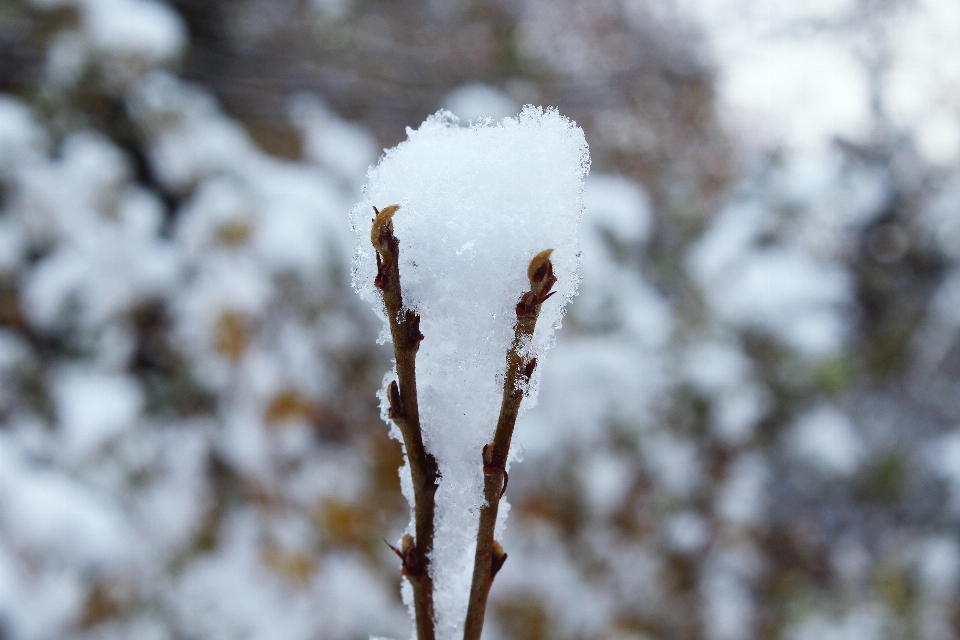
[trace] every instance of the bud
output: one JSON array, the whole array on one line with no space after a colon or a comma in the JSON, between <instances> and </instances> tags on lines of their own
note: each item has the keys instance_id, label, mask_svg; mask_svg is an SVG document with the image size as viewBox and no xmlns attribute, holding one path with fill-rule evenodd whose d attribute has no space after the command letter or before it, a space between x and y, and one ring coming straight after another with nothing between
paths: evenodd
<instances>
[{"instance_id":1,"label":"bud","mask_svg":"<svg viewBox=\"0 0 960 640\"><path fill-rule=\"evenodd\" d=\"M508 556L499 542L493 541L492 557L491 562L491 578L495 577L505 562Z\"/></svg>"},{"instance_id":2,"label":"bud","mask_svg":"<svg viewBox=\"0 0 960 640\"><path fill-rule=\"evenodd\" d=\"M379 252L392 251L396 242L393 233L392 217L401 206L395 203L380 210L373 206L375 214L371 230L371 241L375 249Z\"/></svg>"},{"instance_id":3,"label":"bud","mask_svg":"<svg viewBox=\"0 0 960 640\"><path fill-rule=\"evenodd\" d=\"M396 381L391 381L388 387L388 393L387 393L389 405L388 413L388 417L393 420L399 420L404 418L404 412L399 387Z\"/></svg>"},{"instance_id":4,"label":"bud","mask_svg":"<svg viewBox=\"0 0 960 640\"><path fill-rule=\"evenodd\" d=\"M553 267L550 257L554 250L547 249L537 254L531 261L528 268L528 277L530 281L531 290L523 294L516 308L517 318L530 317L535 318L539 312L540 305L556 293L551 290L557 279L553 272Z\"/></svg>"}]
</instances>

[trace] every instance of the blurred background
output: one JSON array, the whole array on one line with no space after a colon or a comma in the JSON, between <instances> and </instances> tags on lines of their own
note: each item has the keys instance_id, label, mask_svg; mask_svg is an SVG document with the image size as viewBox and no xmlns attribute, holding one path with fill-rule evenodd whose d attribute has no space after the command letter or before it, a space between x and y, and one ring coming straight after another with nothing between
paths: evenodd
<instances>
[{"instance_id":1,"label":"blurred background","mask_svg":"<svg viewBox=\"0 0 960 640\"><path fill-rule=\"evenodd\" d=\"M594 162L584 197L582 284L544 369L540 401L517 425L525 459L511 470L506 563L493 588L485 638L528 640L950 639L960 632L960 8L949 0L591 0L0 0L0 640L365 640L370 634L408 638L397 559L382 541L398 539L409 517L398 483L399 448L380 419L375 394L390 363L390 347L377 345L378 321L350 289L353 236L346 219L370 164L438 108L450 108L466 122L515 114L523 104L555 105L585 129Z\"/></svg>"}]
</instances>

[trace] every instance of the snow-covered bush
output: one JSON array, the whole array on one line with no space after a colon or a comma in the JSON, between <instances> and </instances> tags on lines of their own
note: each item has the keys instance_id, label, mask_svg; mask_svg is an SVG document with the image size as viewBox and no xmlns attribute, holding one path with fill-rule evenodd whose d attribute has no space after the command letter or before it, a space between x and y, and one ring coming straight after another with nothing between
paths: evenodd
<instances>
[{"instance_id":1,"label":"snow-covered bush","mask_svg":"<svg viewBox=\"0 0 960 640\"><path fill-rule=\"evenodd\" d=\"M401 540L410 520L397 472L404 455L380 420L376 399L390 351L375 344L379 323L349 286L356 241L347 216L379 151L440 107L473 121L519 113L522 104L557 105L584 129L594 163L584 184L579 288L548 357L534 369L540 401L517 420L509 483L510 521L495 537L508 554L489 597L484 638L540 640L948 637L955 635L960 549L955 538L960 506L960 249L955 75L960 23L950 2L802 3L485 0L393 3L334 0L12 0L0 4L0 633L3 640L344 639L410 636L395 555L382 542ZM403 205L393 216L399 242L412 240L413 207L388 193L367 206ZM478 431L464 430L466 466L476 489L484 479ZM465 608L464 580L476 558L464 549L460 568L444 612ZM519 264L505 314L529 284ZM469 260L483 243L450 247L458 260ZM422 318L423 350L441 332ZM368 277L376 278L375 258L366 238Z\"/></svg>"}]
</instances>

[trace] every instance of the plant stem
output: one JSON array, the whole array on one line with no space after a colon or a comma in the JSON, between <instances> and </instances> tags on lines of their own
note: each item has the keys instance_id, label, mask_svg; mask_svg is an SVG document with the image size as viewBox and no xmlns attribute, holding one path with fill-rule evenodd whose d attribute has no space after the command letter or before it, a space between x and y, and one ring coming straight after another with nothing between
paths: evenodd
<instances>
[{"instance_id":1,"label":"plant stem","mask_svg":"<svg viewBox=\"0 0 960 640\"><path fill-rule=\"evenodd\" d=\"M389 415L401 432L413 483L414 497L415 537L405 536L401 550L396 550L403 560L403 572L413 588L417 636L418 640L435 640L434 623L433 584L429 569L434 535L435 496L439 474L436 458L425 450L419 418L415 361L420 342L423 338L419 328L420 318L414 311L403 306L399 269L399 243L394 234L392 219L400 205L391 205L376 213L371 233L372 244L377 252L378 273L374 284L381 290L392 336L398 380L388 386Z\"/></svg>"},{"instance_id":2,"label":"plant stem","mask_svg":"<svg viewBox=\"0 0 960 640\"><path fill-rule=\"evenodd\" d=\"M464 632L464 640L480 640L489 592L495 577L508 556L494 539L494 534L500 500L507 485L508 477L505 466L521 402L536 364L536 359L525 359L522 352L532 338L541 304L552 295L551 288L556 281L549 258L552 251L548 249L534 257L527 271L531 289L522 295L516 308L517 318L512 345L508 352L501 408L493 441L482 450L485 506L481 507L473 576Z\"/></svg>"}]
</instances>

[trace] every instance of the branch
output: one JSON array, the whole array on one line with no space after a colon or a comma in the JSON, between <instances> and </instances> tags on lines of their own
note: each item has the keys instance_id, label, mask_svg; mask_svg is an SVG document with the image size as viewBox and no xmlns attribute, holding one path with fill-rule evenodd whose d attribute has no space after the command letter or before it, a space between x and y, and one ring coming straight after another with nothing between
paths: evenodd
<instances>
[{"instance_id":1,"label":"branch","mask_svg":"<svg viewBox=\"0 0 960 640\"><path fill-rule=\"evenodd\" d=\"M410 582L414 595L415 620L418 640L434 640L434 620L433 585L429 570L434 534L435 496L439 474L436 458L425 450L420 426L415 371L415 361L420 342L424 337L420 332L420 317L411 309L404 309L402 297L398 262L400 245L394 234L392 219L400 205L390 205L381 211L376 209L371 232L371 240L375 249L378 269L374 285L381 291L388 318L394 349L398 381L391 382L387 391L390 418L396 424L402 435L413 482L415 527L414 537L405 536L398 554L403 561L402 572Z\"/></svg>"},{"instance_id":2,"label":"branch","mask_svg":"<svg viewBox=\"0 0 960 640\"><path fill-rule=\"evenodd\" d=\"M521 352L532 338L541 305L553 294L551 290L556 281L550 257L553 250L549 249L535 255L527 269L531 289L522 295L516 307L517 320L512 345L508 352L502 403L496 431L492 442L484 446L482 453L485 505L481 507L473 577L464 633L464 640L480 640L488 595L494 579L507 557L501 545L493 539L500 500L507 487L508 477L505 466L521 401L537 363L535 358L525 360Z\"/></svg>"}]
</instances>

